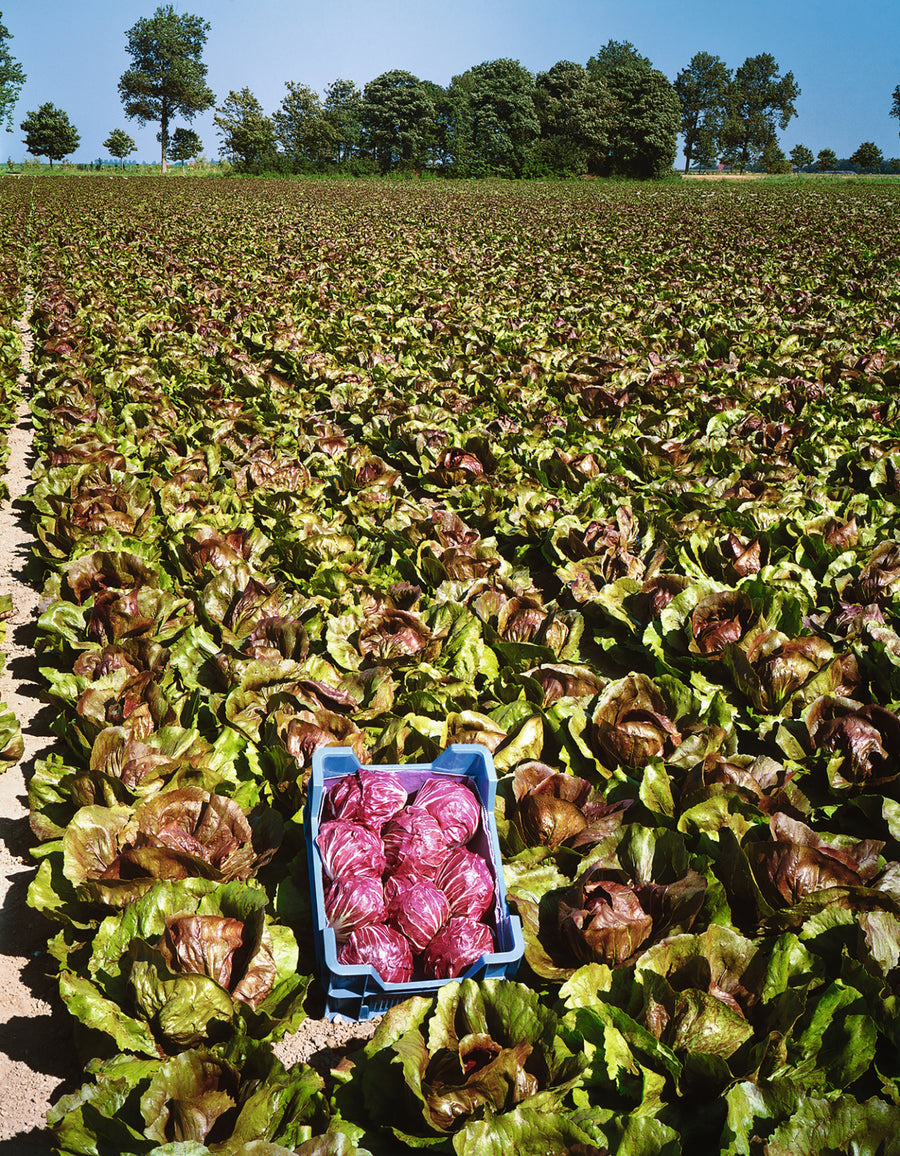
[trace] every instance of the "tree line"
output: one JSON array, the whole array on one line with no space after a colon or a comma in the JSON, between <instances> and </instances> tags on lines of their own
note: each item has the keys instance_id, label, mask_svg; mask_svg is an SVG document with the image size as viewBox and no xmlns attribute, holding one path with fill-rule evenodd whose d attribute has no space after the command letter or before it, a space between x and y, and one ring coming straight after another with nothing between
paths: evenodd
<instances>
[{"instance_id":1,"label":"tree line","mask_svg":"<svg viewBox=\"0 0 900 1156\"><path fill-rule=\"evenodd\" d=\"M807 146L797 145L787 159L777 137L795 115L800 89L791 71L784 74L772 54L758 53L733 71L719 57L699 51L672 82L629 42L611 40L584 64L564 60L535 75L513 59L486 61L458 74L444 87L400 69L386 71L360 88L352 80L336 79L322 97L306 84L288 80L282 104L269 116L249 87L230 92L214 114L222 154L239 171L301 173L340 170L351 172L431 171L458 177L531 177L591 174L645 178L661 177L674 168L679 132L684 140L684 168L724 163L740 171L761 166L773 172L812 166L815 159ZM210 25L200 17L177 13L169 3L125 33L131 63L117 86L126 118L158 126L161 164L188 161L202 152L202 141L192 129L172 124L179 116L188 122L216 105L202 57ZM65 112L48 103L27 114L21 125L30 154L60 160L78 148L80 136ZM0 20L0 113L8 122L25 74L7 51L10 35ZM123 162L138 147L123 129L115 128L102 145ZM873 142L864 142L850 160L863 168L878 167L883 159ZM819 168L833 168L838 159L829 148L818 155ZM894 90L891 114L900 120L900 85Z\"/></svg>"}]
</instances>

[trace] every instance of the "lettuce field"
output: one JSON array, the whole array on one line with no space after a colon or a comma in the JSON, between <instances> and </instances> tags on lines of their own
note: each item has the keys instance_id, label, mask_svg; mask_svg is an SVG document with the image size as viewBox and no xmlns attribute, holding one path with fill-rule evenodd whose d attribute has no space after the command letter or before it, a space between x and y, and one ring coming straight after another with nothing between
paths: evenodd
<instances>
[{"instance_id":1,"label":"lettuce field","mask_svg":"<svg viewBox=\"0 0 900 1156\"><path fill-rule=\"evenodd\" d=\"M423 1149L461 1156L897 1153L900 1142L900 186L860 182L697 184L199 181L91 177L0 181L3 407L10 409L18 348L12 325L28 303L35 341L30 386L37 456L29 502L42 603L38 652L59 742L28 782L37 867L29 902L49 919L49 949L88 1061L83 1086L50 1109L60 1154L376 1156ZM351 747L364 765L431 761L449 742L481 742L494 753L507 897L524 924L525 957L515 982L461 980L390 1010L365 1048L330 1074L278 1062L271 1045L317 1008L302 812L313 751L325 744Z\"/></svg>"}]
</instances>

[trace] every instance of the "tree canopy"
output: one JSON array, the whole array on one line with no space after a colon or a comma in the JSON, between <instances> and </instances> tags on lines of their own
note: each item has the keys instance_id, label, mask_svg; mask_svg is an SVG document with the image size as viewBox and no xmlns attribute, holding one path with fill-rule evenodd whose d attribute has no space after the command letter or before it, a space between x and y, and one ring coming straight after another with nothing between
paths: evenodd
<instances>
[{"instance_id":1,"label":"tree canopy","mask_svg":"<svg viewBox=\"0 0 900 1156\"><path fill-rule=\"evenodd\" d=\"M321 96L307 84L288 79L280 106L269 117L249 88L232 91L213 117L222 139L221 152L241 169L313 172L348 165L356 172L428 169L455 176L613 175L643 179L666 176L674 165L679 132L684 138L685 171L696 161L712 165L720 157L740 167L788 164L775 135L795 114L799 89L790 71L783 76L771 53L748 58L735 74L718 56L698 51L672 84L631 42L610 40L584 65L563 59L536 76L511 57L485 61L458 75L445 87L398 68L380 74L359 90L352 80L336 79ZM201 56L210 26L202 17L178 14L171 3L158 8L152 18L140 20L126 33L133 64L118 85L127 116L158 123L163 167L174 155L169 146L169 124L177 113L188 119L215 104ZM896 86L892 115L900 116L900 85Z\"/></svg>"},{"instance_id":2,"label":"tree canopy","mask_svg":"<svg viewBox=\"0 0 900 1156\"><path fill-rule=\"evenodd\" d=\"M744 172L749 165L760 161L765 151L776 139L776 128L785 129L792 118L797 115L794 103L801 93L791 71L780 76L780 67L770 53L764 53L747 58L737 71L728 88L725 117L720 140L726 158Z\"/></svg>"},{"instance_id":3,"label":"tree canopy","mask_svg":"<svg viewBox=\"0 0 900 1156\"><path fill-rule=\"evenodd\" d=\"M9 50L8 41L13 38L2 21L2 12L0 12L0 121L5 122L8 131L12 131L12 114L21 89L27 78L20 63L14 59Z\"/></svg>"},{"instance_id":4,"label":"tree canopy","mask_svg":"<svg viewBox=\"0 0 900 1156\"><path fill-rule=\"evenodd\" d=\"M134 64L120 78L118 88L126 116L138 120L142 125L153 122L160 125L158 136L161 144L161 168L165 172L169 141L169 122L177 114L189 121L215 104L215 96L206 83L207 68L201 58L210 27L209 23L198 16L176 13L173 5L161 5L152 17L139 20L127 33L127 50Z\"/></svg>"},{"instance_id":5,"label":"tree canopy","mask_svg":"<svg viewBox=\"0 0 900 1156\"><path fill-rule=\"evenodd\" d=\"M702 164L711 164L716 156L719 136L725 114L727 93L732 73L719 57L703 51L695 54L687 68L678 73L673 85L681 101L681 130L684 141L685 173L695 160Z\"/></svg>"},{"instance_id":6,"label":"tree canopy","mask_svg":"<svg viewBox=\"0 0 900 1156\"><path fill-rule=\"evenodd\" d=\"M468 127L474 156L480 168L493 175L519 177L523 175L529 147L539 134L540 125L534 104L534 76L517 61L504 58L481 63L469 70L461 83L468 96L468 106L460 109L469 119Z\"/></svg>"},{"instance_id":7,"label":"tree canopy","mask_svg":"<svg viewBox=\"0 0 900 1156\"><path fill-rule=\"evenodd\" d=\"M307 85L287 81L287 92L280 107L272 116L276 138L286 156L299 168L319 165L333 156L336 139L335 129L326 116L318 95Z\"/></svg>"},{"instance_id":8,"label":"tree canopy","mask_svg":"<svg viewBox=\"0 0 900 1156\"><path fill-rule=\"evenodd\" d=\"M873 141L862 142L849 158L850 162L864 170L872 170L879 169L883 161L883 155L880 149Z\"/></svg>"},{"instance_id":9,"label":"tree canopy","mask_svg":"<svg viewBox=\"0 0 900 1156\"><path fill-rule=\"evenodd\" d=\"M800 169L811 166L814 162L815 158L812 150L802 144L798 144L793 147L790 153L790 159L793 165Z\"/></svg>"},{"instance_id":10,"label":"tree canopy","mask_svg":"<svg viewBox=\"0 0 900 1156\"><path fill-rule=\"evenodd\" d=\"M418 167L423 163L428 139L428 131L434 115L434 107L431 97L420 79L405 70L392 70L378 76L364 86L362 97L360 115L364 141L381 170L386 171L393 167Z\"/></svg>"},{"instance_id":11,"label":"tree canopy","mask_svg":"<svg viewBox=\"0 0 900 1156\"><path fill-rule=\"evenodd\" d=\"M261 104L249 88L245 87L237 92L232 90L213 118L222 139L221 152L237 167L245 171L259 171L272 162L275 154L275 130L272 120L265 115Z\"/></svg>"},{"instance_id":12,"label":"tree canopy","mask_svg":"<svg viewBox=\"0 0 900 1156\"><path fill-rule=\"evenodd\" d=\"M112 130L107 138L103 143L103 147L108 150L111 156L122 161L122 167L124 171L124 158L136 150L137 146L134 141L124 130L117 128Z\"/></svg>"},{"instance_id":13,"label":"tree canopy","mask_svg":"<svg viewBox=\"0 0 900 1156\"><path fill-rule=\"evenodd\" d=\"M360 138L360 118L361 92L353 81L339 78L326 87L323 105L323 113L331 129L332 142L334 150L334 159L338 162L349 160L358 146Z\"/></svg>"},{"instance_id":14,"label":"tree canopy","mask_svg":"<svg viewBox=\"0 0 900 1156\"><path fill-rule=\"evenodd\" d=\"M181 127L177 127L169 140L168 158L175 163L180 163L183 172L185 163L197 157L202 151L203 147L201 139L194 130Z\"/></svg>"},{"instance_id":15,"label":"tree canopy","mask_svg":"<svg viewBox=\"0 0 900 1156\"><path fill-rule=\"evenodd\" d=\"M652 67L648 59L640 55L631 43L610 41L597 55L588 59L587 70L593 77L603 79L612 103L609 140L600 173L643 178L657 178L671 170L677 151L677 136L680 128L681 104L677 93L664 74Z\"/></svg>"},{"instance_id":16,"label":"tree canopy","mask_svg":"<svg viewBox=\"0 0 900 1156\"><path fill-rule=\"evenodd\" d=\"M541 140L536 144L541 166L552 172L579 174L597 169L608 144L608 123L614 106L602 77L590 74L581 64L561 60L545 72L538 73L535 83L534 99L540 125Z\"/></svg>"},{"instance_id":17,"label":"tree canopy","mask_svg":"<svg viewBox=\"0 0 900 1156\"><path fill-rule=\"evenodd\" d=\"M80 135L71 123L66 112L57 108L51 102L46 102L35 111L29 111L19 127L26 134L24 142L29 152L35 156L47 156L52 169L53 160L60 160L76 150L80 142Z\"/></svg>"}]
</instances>

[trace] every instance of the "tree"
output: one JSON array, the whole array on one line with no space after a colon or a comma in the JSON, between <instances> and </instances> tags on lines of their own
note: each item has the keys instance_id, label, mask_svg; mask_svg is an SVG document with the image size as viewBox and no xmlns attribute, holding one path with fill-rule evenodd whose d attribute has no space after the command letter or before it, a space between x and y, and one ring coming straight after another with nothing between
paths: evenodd
<instances>
[{"instance_id":1,"label":"tree","mask_svg":"<svg viewBox=\"0 0 900 1156\"><path fill-rule=\"evenodd\" d=\"M111 156L122 161L123 172L125 165L124 158L136 150L137 146L132 138L124 130L116 128L112 131L104 142L102 147L108 150Z\"/></svg>"},{"instance_id":2,"label":"tree","mask_svg":"<svg viewBox=\"0 0 900 1156\"><path fill-rule=\"evenodd\" d=\"M127 118L138 120L140 124L160 123L158 138L161 144L161 169L165 173L169 142L169 122L179 114L189 121L215 104L215 96L206 83L207 66L200 59L211 25L198 16L176 14L173 5L158 7L153 17L139 20L127 33L127 50L134 65L124 73L119 82L118 88Z\"/></svg>"},{"instance_id":3,"label":"tree","mask_svg":"<svg viewBox=\"0 0 900 1156\"><path fill-rule=\"evenodd\" d=\"M519 178L523 174L530 144L539 136L540 125L534 104L534 76L516 60L504 58L482 63L468 70L464 77L453 79L467 95L469 100L460 104L459 111L469 120L465 130L471 143L470 164L480 173Z\"/></svg>"},{"instance_id":4,"label":"tree","mask_svg":"<svg viewBox=\"0 0 900 1156\"><path fill-rule=\"evenodd\" d=\"M776 128L785 129L791 118L797 115L794 103L801 93L790 71L781 78L779 66L771 54L764 53L746 59L736 73L729 87L726 99L726 113L721 134L721 142L728 160L744 172L750 164L758 162L767 146L776 141Z\"/></svg>"},{"instance_id":5,"label":"tree","mask_svg":"<svg viewBox=\"0 0 900 1156\"><path fill-rule=\"evenodd\" d=\"M222 139L221 151L237 168L247 171L259 171L275 161L275 132L272 120L265 116L261 104L246 86L240 92L230 91L228 97L213 118Z\"/></svg>"},{"instance_id":6,"label":"tree","mask_svg":"<svg viewBox=\"0 0 900 1156\"><path fill-rule=\"evenodd\" d=\"M810 149L802 144L798 144L793 147L789 155L792 163L798 170L811 166L814 162L814 155Z\"/></svg>"},{"instance_id":7,"label":"tree","mask_svg":"<svg viewBox=\"0 0 900 1156\"><path fill-rule=\"evenodd\" d=\"M689 170L692 161L711 162L717 154L719 136L725 114L728 88L732 78L730 70L720 58L707 52L697 52L691 60L687 68L678 73L673 86L681 101L681 131L684 141L685 173Z\"/></svg>"},{"instance_id":8,"label":"tree","mask_svg":"<svg viewBox=\"0 0 900 1156\"><path fill-rule=\"evenodd\" d=\"M434 108L431 98L420 80L405 70L393 70L382 74L365 85L362 96L360 116L364 141L383 173L396 166L418 168L423 162L434 118Z\"/></svg>"},{"instance_id":9,"label":"tree","mask_svg":"<svg viewBox=\"0 0 900 1156\"><path fill-rule=\"evenodd\" d=\"M819 151L816 162L820 172L830 171L834 171L837 163L837 155L832 149L824 148Z\"/></svg>"},{"instance_id":10,"label":"tree","mask_svg":"<svg viewBox=\"0 0 900 1156\"><path fill-rule=\"evenodd\" d=\"M458 177L484 176L483 163L476 160L474 151L471 98L472 78L470 72L454 77L446 88L428 84L427 91L434 108L429 145L431 160L439 168Z\"/></svg>"},{"instance_id":11,"label":"tree","mask_svg":"<svg viewBox=\"0 0 900 1156\"><path fill-rule=\"evenodd\" d=\"M276 137L284 152L297 167L301 168L319 165L333 156L336 143L334 129L326 117L318 95L307 85L287 81L287 94L272 118Z\"/></svg>"},{"instance_id":12,"label":"tree","mask_svg":"<svg viewBox=\"0 0 900 1156\"><path fill-rule=\"evenodd\" d=\"M780 146L777 140L773 137L767 144L763 150L760 160L763 169L770 174L786 174L791 172L791 165Z\"/></svg>"},{"instance_id":13,"label":"tree","mask_svg":"<svg viewBox=\"0 0 900 1156\"><path fill-rule=\"evenodd\" d=\"M661 72L653 68L648 58L641 56L630 42L609 41L587 64L587 70L594 77L604 81L613 105L607 150L600 171L605 175L616 174L644 179L661 177L671 170L676 156L681 117L680 99L673 86Z\"/></svg>"},{"instance_id":14,"label":"tree","mask_svg":"<svg viewBox=\"0 0 900 1156\"><path fill-rule=\"evenodd\" d=\"M880 169L883 159L883 154L875 143L866 141L862 143L850 157L849 161L865 171Z\"/></svg>"},{"instance_id":15,"label":"tree","mask_svg":"<svg viewBox=\"0 0 900 1156\"><path fill-rule=\"evenodd\" d=\"M552 172L580 174L596 170L608 144L608 124L612 111L612 102L602 79L589 73L582 65L567 61L559 61L547 71L538 74L535 81L534 101L540 126L540 139L533 150Z\"/></svg>"},{"instance_id":16,"label":"tree","mask_svg":"<svg viewBox=\"0 0 900 1156\"><path fill-rule=\"evenodd\" d=\"M587 64L588 71L601 74L607 74L620 67L636 65L647 69L652 68L652 63L649 58L638 53L634 45L629 41L621 41L609 40L598 52L596 56L590 58Z\"/></svg>"},{"instance_id":17,"label":"tree","mask_svg":"<svg viewBox=\"0 0 900 1156\"><path fill-rule=\"evenodd\" d=\"M171 137L168 152L168 158L175 163L180 162L183 173L185 162L197 157L202 151L203 147L200 137L194 130L181 127L177 127Z\"/></svg>"},{"instance_id":18,"label":"tree","mask_svg":"<svg viewBox=\"0 0 900 1156\"><path fill-rule=\"evenodd\" d=\"M7 131L12 131L12 114L21 89L25 82L26 77L21 65L10 54L7 42L13 38L2 22L2 12L0 12L0 121L6 121Z\"/></svg>"},{"instance_id":19,"label":"tree","mask_svg":"<svg viewBox=\"0 0 900 1156\"><path fill-rule=\"evenodd\" d=\"M900 122L900 85L897 85L892 94L892 102L889 115L899 120Z\"/></svg>"},{"instance_id":20,"label":"tree","mask_svg":"<svg viewBox=\"0 0 900 1156\"><path fill-rule=\"evenodd\" d=\"M359 144L361 133L360 116L361 94L353 80L337 79L326 88L322 107L324 116L330 127L335 158L339 163L349 160L354 154Z\"/></svg>"},{"instance_id":21,"label":"tree","mask_svg":"<svg viewBox=\"0 0 900 1156\"><path fill-rule=\"evenodd\" d=\"M29 152L35 156L48 156L52 168L54 159L59 160L76 150L80 142L80 136L64 111L56 108L52 103L46 102L36 111L29 111L19 128L26 134L24 142Z\"/></svg>"}]
</instances>

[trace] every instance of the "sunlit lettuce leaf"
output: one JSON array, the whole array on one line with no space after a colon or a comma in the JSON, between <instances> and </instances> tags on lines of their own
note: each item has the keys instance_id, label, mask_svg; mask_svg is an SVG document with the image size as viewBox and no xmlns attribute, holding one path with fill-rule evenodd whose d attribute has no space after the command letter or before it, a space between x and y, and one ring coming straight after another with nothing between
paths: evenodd
<instances>
[{"instance_id":1,"label":"sunlit lettuce leaf","mask_svg":"<svg viewBox=\"0 0 900 1156\"><path fill-rule=\"evenodd\" d=\"M119 915L106 918L94 938L90 968L92 993L82 990L71 1010L90 1026L103 1029L103 1023L92 1021L92 1002L105 1006L110 1000L133 1009L137 1022L149 1025L156 1046L169 1052L229 1036L241 1021L258 1039L281 1034L302 1019L301 1003L306 983L296 974L297 947L292 934L273 925L265 915L265 893L241 883L221 884L199 878L181 881L157 883Z\"/></svg>"},{"instance_id":2,"label":"sunlit lettuce leaf","mask_svg":"<svg viewBox=\"0 0 900 1156\"><path fill-rule=\"evenodd\" d=\"M500 1143L502 1138L519 1134L526 1117L517 1116L502 1125L508 1114L526 1110L549 1114L547 1125L555 1135L566 1126L554 1116L561 1107L565 1093L578 1083L582 1064L556 1034L556 1015L540 1004L536 993L517 983L490 980L482 983L466 980L442 985L433 1001L413 999L388 1012L366 1049L361 1075L366 1115L376 1125L418 1145L433 1137L454 1136L454 1150L474 1151L475 1143ZM546 1129L541 1127L537 1144L546 1143ZM496 1120L496 1129L486 1126Z\"/></svg>"},{"instance_id":3,"label":"sunlit lettuce leaf","mask_svg":"<svg viewBox=\"0 0 900 1156\"><path fill-rule=\"evenodd\" d=\"M324 1130L327 1119L321 1078L305 1064L286 1070L265 1046L239 1040L227 1048L215 1050L198 1048L168 1059L140 1060L123 1055L94 1065L91 1081L59 1101L47 1117L60 1151L73 1156L86 1156L109 1144L125 1156L141 1156L150 1152L195 1153L258 1153L267 1156L289 1152Z\"/></svg>"},{"instance_id":4,"label":"sunlit lettuce leaf","mask_svg":"<svg viewBox=\"0 0 900 1156\"><path fill-rule=\"evenodd\" d=\"M153 795L133 808L88 806L79 810L67 826L63 841L65 875L84 894L116 906L125 905L160 879L181 879L196 876L217 880L246 879L274 855L280 835L280 822L274 814L258 815L254 830L239 806L231 800L192 786Z\"/></svg>"}]
</instances>

